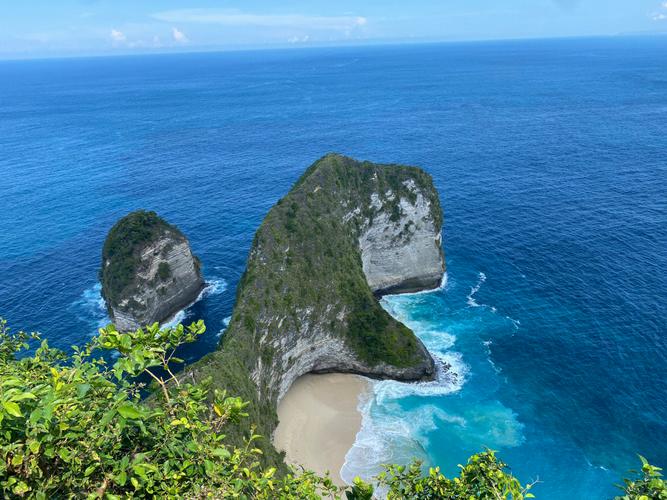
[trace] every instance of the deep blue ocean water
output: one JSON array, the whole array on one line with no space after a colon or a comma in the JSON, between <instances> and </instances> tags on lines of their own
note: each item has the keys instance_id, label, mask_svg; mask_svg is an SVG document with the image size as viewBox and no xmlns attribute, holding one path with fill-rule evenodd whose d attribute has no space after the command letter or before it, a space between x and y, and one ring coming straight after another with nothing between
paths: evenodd
<instances>
[{"instance_id":1,"label":"deep blue ocean water","mask_svg":"<svg viewBox=\"0 0 667 500\"><path fill-rule=\"evenodd\" d=\"M0 313L13 327L40 331L58 348L86 342L106 320L96 280L104 234L119 217L136 208L154 209L187 233L213 287L185 316L205 319L209 332L187 354L191 360L214 348L233 306L234 294L254 233L266 212L313 161L330 150L373 161L415 164L431 172L444 202L447 285L435 293L385 298L384 306L415 329L434 354L450 362L456 371L427 386L407 386L390 382L375 384L372 397L363 403L364 424L343 473L372 472L378 463L418 455L452 473L467 456L487 446L497 449L521 480L541 479L534 493L545 499L599 499L613 496L620 474L637 464L636 452L667 467L667 37L533 41L322 49L86 59L0 62Z\"/></svg>"}]
</instances>

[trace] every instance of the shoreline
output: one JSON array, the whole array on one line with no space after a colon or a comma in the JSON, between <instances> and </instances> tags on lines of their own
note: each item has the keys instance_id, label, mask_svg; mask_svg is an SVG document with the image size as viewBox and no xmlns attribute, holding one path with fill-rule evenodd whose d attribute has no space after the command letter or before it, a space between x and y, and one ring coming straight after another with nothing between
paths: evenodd
<instances>
[{"instance_id":1,"label":"shoreline","mask_svg":"<svg viewBox=\"0 0 667 500\"><path fill-rule=\"evenodd\" d=\"M357 434L361 428L362 418L359 408L360 397L370 389L370 383L362 376L350 374L334 373L330 374L306 374L295 381L278 405L277 411L279 419L279 423L273 435L273 445L280 451L286 451L285 462L291 465L301 466L322 475L329 470L332 481L337 485L342 486L346 484L340 475L347 452L353 447Z\"/></svg>"}]
</instances>

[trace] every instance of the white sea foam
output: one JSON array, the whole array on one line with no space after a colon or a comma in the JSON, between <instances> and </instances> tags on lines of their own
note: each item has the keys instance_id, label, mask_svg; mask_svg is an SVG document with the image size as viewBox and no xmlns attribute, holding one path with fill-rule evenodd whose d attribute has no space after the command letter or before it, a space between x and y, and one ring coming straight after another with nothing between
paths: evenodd
<instances>
[{"instance_id":1,"label":"white sea foam","mask_svg":"<svg viewBox=\"0 0 667 500\"><path fill-rule=\"evenodd\" d=\"M373 385L373 391L376 402L381 405L404 398L412 396L419 396L423 397L444 395L456 392L463 386L468 369L463 361L460 353L450 352L440 356L436 362L436 377L434 381L411 383L405 383L393 380L385 380L377 382Z\"/></svg>"},{"instance_id":2,"label":"white sea foam","mask_svg":"<svg viewBox=\"0 0 667 500\"><path fill-rule=\"evenodd\" d=\"M212 296L222 294L227 288L227 281L221 278L214 278L207 281L204 287L200 292L196 299L184 308L177 312L170 318L161 324L162 327L172 328L183 322L190 317L190 313L189 309L195 304L207 296Z\"/></svg>"},{"instance_id":3,"label":"white sea foam","mask_svg":"<svg viewBox=\"0 0 667 500\"><path fill-rule=\"evenodd\" d=\"M456 340L455 336L445 331L436 323L414 320L411 316L411 309L426 300L419 295L438 291L433 291L384 297L381 302L383 306L391 315L411 328L425 344L436 360L436 379L430 382L406 383L391 380L373 381L369 393L360 397L359 410L362 415L362 424L352 448L348 451L341 473L342 478L349 482L356 476L369 479L381 471L383 463L407 463L414 457L427 459L428 435L444 424L462 426L466 425L465 419L456 415L449 415L441 408L431 403L426 403L415 408L407 409L400 404L401 399L418 396L425 398L441 396L455 393L463 387L468 369L460 353L451 350ZM440 290L446 289L447 284L446 274Z\"/></svg>"},{"instance_id":4,"label":"white sea foam","mask_svg":"<svg viewBox=\"0 0 667 500\"><path fill-rule=\"evenodd\" d=\"M212 278L206 282L206 286L202 290L198 296L197 301L207 296L213 296L218 295L226 291L228 287L227 281L222 278Z\"/></svg>"},{"instance_id":5,"label":"white sea foam","mask_svg":"<svg viewBox=\"0 0 667 500\"><path fill-rule=\"evenodd\" d=\"M478 279L477 283L471 288L470 292L467 296L467 302L468 306L477 308L482 307L488 308L491 312L496 313L498 312L496 306L491 306L484 304L480 304L476 301L475 296L480 289L482 285L486 282L487 278L486 274L483 272L479 272ZM512 323L514 329L518 330L520 326L520 321L507 316L504 317Z\"/></svg>"},{"instance_id":6,"label":"white sea foam","mask_svg":"<svg viewBox=\"0 0 667 500\"><path fill-rule=\"evenodd\" d=\"M486 280L487 278L485 272L480 272L476 286L471 287L471 290L467 297L467 304L472 307L480 307L480 304L477 303L474 297Z\"/></svg>"},{"instance_id":7,"label":"white sea foam","mask_svg":"<svg viewBox=\"0 0 667 500\"><path fill-rule=\"evenodd\" d=\"M231 316L228 316L223 319L223 328L221 328L216 336L219 338L222 336L228 327L231 320Z\"/></svg>"},{"instance_id":8,"label":"white sea foam","mask_svg":"<svg viewBox=\"0 0 667 500\"><path fill-rule=\"evenodd\" d=\"M495 399L481 400L468 405L462 404L459 398L448 398L463 389L471 369L455 347L457 337L447 330L450 323L437 315L440 299L419 294L385 296L380 303L391 315L411 328L423 342L436 361L437 373L434 382L404 383L389 380L372 382L368 394L360 399L359 408L363 420L353 446L347 453L341 475L348 483L357 475L369 481L381 471L383 463L408 463L415 457L429 462L429 438L444 434L455 443L481 443L497 448L518 446L524 441L523 427L514 412ZM484 307L497 314L495 308L478 304L474 298L486 279L485 273L479 273L478 281L467 296L468 307ZM490 356L491 341L487 340L484 344L491 364L496 371ZM459 323L451 323L453 331L459 331ZM423 314L435 307L434 314ZM479 316L468 309L467 315ZM518 321L511 323L518 329Z\"/></svg>"},{"instance_id":9,"label":"white sea foam","mask_svg":"<svg viewBox=\"0 0 667 500\"><path fill-rule=\"evenodd\" d=\"M70 307L74 312L77 318L89 324L91 328L91 336L97 335L99 329L111 322L107 314L105 302L101 295L101 283L96 284L84 290L79 299L73 302Z\"/></svg>"},{"instance_id":10,"label":"white sea foam","mask_svg":"<svg viewBox=\"0 0 667 500\"><path fill-rule=\"evenodd\" d=\"M96 335L98 330L111 322L106 309L106 305L101 293L101 284L97 283L84 291L79 299L73 302L71 306L78 318L91 324L94 329L91 335ZM227 281L221 278L212 278L206 282L206 284L195 300L186 307L176 313L161 325L164 327L174 327L188 318L188 309L197 302L208 296L213 296L218 295L227 290Z\"/></svg>"}]
</instances>

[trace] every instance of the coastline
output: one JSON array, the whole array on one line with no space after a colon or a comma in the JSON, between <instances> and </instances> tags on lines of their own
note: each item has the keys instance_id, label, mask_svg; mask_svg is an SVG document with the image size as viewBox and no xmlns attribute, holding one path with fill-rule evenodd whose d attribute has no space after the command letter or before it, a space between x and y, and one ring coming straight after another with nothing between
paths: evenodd
<instances>
[{"instance_id":1,"label":"coastline","mask_svg":"<svg viewBox=\"0 0 667 500\"><path fill-rule=\"evenodd\" d=\"M360 397L370 389L369 381L358 375L334 373L330 374L306 374L295 381L278 405L277 411L280 422L273 435L273 445L280 451L286 451L285 461L290 465L301 466L321 474L329 471L333 482L340 486L346 484L340 474L347 452L353 447L357 434L361 428L362 416L358 408Z\"/></svg>"}]
</instances>

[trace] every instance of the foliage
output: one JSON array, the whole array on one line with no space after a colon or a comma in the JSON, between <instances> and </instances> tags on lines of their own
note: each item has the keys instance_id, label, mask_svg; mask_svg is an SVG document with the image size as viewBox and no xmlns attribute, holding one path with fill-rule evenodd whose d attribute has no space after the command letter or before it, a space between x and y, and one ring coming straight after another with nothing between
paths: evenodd
<instances>
[{"instance_id":1,"label":"foliage","mask_svg":"<svg viewBox=\"0 0 667 500\"><path fill-rule=\"evenodd\" d=\"M454 479L445 478L438 468L430 468L426 475L417 460L408 466L390 465L374 481L380 489L357 478L350 487L338 488L330 479L305 470L280 472L273 467L262 467L257 442L263 439L254 433L242 446L231 446L225 435L247 417L247 403L226 393L208 390L208 380L195 381L191 373L178 376L173 373L173 364L182 362L175 355L179 346L195 341L206 329L202 322L160 330L157 324L129 333L120 333L110 324L90 344L69 356L43 342L32 355L15 356L28 348L31 341L40 341L39 334L11 333L4 320L0 319L0 498L163 498L330 499L369 500L386 495L389 500L407 499L430 500L440 499L517 500L532 498L533 483L523 486L491 450L472 456ZM642 473L636 480L625 480L625 494L616 500L667 500L667 489L660 470L642 458ZM141 399L146 385L138 380L147 375L159 390L147 399ZM116 359L112 366L106 359Z\"/></svg>"},{"instance_id":2,"label":"foliage","mask_svg":"<svg viewBox=\"0 0 667 500\"><path fill-rule=\"evenodd\" d=\"M639 477L634 480L626 479L624 481L625 485L619 488L624 489L624 495L616 497L616 500L667 500L667 484L663 478L660 468L649 464L645 458L641 456L642 468Z\"/></svg>"},{"instance_id":3,"label":"foliage","mask_svg":"<svg viewBox=\"0 0 667 500\"><path fill-rule=\"evenodd\" d=\"M357 478L351 487L342 489L335 486L329 477L320 477L309 471L281 471L261 465L257 442L262 438L254 433L242 446L230 445L225 435L247 416L247 402L218 391L209 392L207 380L196 381L191 373L174 374L174 365L183 362L175 356L179 346L195 341L205 330L203 323L160 329L157 324L128 333L118 332L113 325L104 328L90 344L68 356L42 342L32 356L15 357L34 340L40 340L37 334L11 333L3 320L0 325L0 494L5 497L24 496L32 498L83 497L95 498L144 497L176 498L180 497L317 499L323 497L371 500L374 487ZM513 492L522 491L520 483L503 472L504 464L496 462L491 452L470 459L472 464L463 469L461 479L445 480L435 469L424 479L417 462L408 468L391 466L377 480L388 487L390 498L435 498L441 487L451 487L451 491L485 492L485 488L511 487ZM146 390L142 377L150 379L158 391L147 399L141 399Z\"/></svg>"},{"instance_id":4,"label":"foliage","mask_svg":"<svg viewBox=\"0 0 667 500\"><path fill-rule=\"evenodd\" d=\"M100 280L104 297L114 305L117 305L124 292L132 283L140 261L139 256L140 251L144 246L152 241L163 231L168 231L180 237L184 237L175 226L170 225L153 211L138 210L129 214L118 221L111 229L104 243L102 255L102 267L100 271ZM163 280L169 277L169 269L159 269L160 276Z\"/></svg>"},{"instance_id":5,"label":"foliage","mask_svg":"<svg viewBox=\"0 0 667 500\"><path fill-rule=\"evenodd\" d=\"M395 499L416 498L427 500L435 499L451 500L468 498L486 500L521 500L535 497L529 491L535 483L524 486L506 470L507 466L495 456L495 452L489 450L471 457L465 466L459 465L460 475L452 479L447 478L441 474L439 468L430 468L427 476L422 474L421 463L416 461L408 466L389 465L379 478L379 484L387 488L387 496L389 500Z\"/></svg>"},{"instance_id":6,"label":"foliage","mask_svg":"<svg viewBox=\"0 0 667 500\"><path fill-rule=\"evenodd\" d=\"M86 497L91 498L148 497L171 498L211 496L229 498L313 498L336 495L338 490L329 480L310 473L277 477L275 468L261 469L258 464L255 443L260 437L254 434L242 447L229 447L225 441L225 429L236 425L245 415L246 402L216 391L209 400L208 381L182 380L173 375L171 365L180 361L174 355L178 346L195 340L205 329L202 322L160 330L157 325L130 333L118 333L112 325L100 331L100 336L83 349L75 349L72 357L52 348L44 340L32 356L15 357L36 335L12 334L2 321L0 327L0 497L24 496L34 498ZM160 390L155 397L142 401L141 394L145 387L135 376L149 375ZM111 367L105 360L102 350L109 350L119 356Z\"/></svg>"}]
</instances>

